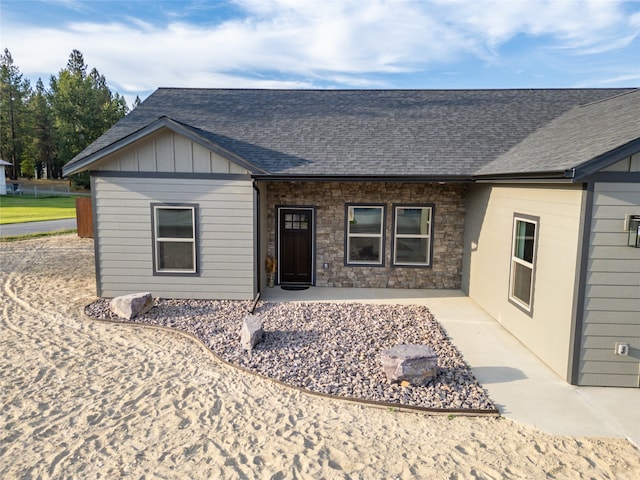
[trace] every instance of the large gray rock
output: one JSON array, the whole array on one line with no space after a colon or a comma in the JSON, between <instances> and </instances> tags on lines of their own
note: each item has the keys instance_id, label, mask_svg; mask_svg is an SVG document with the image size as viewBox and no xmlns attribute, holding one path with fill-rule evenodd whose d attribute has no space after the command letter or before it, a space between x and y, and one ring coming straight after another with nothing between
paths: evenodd
<instances>
[{"instance_id":1,"label":"large gray rock","mask_svg":"<svg viewBox=\"0 0 640 480\"><path fill-rule=\"evenodd\" d=\"M263 340L264 334L261 317L258 315L247 314L244 318L241 330L241 344L244 349L250 351L259 343Z\"/></svg>"},{"instance_id":2,"label":"large gray rock","mask_svg":"<svg viewBox=\"0 0 640 480\"><path fill-rule=\"evenodd\" d=\"M381 357L382 367L387 379L391 383L399 383L404 381L414 385L427 385L437 374L437 357L433 348L424 345L400 344L382 352Z\"/></svg>"},{"instance_id":3,"label":"large gray rock","mask_svg":"<svg viewBox=\"0 0 640 480\"><path fill-rule=\"evenodd\" d=\"M146 314L153 306L153 299L150 292L146 292L142 293L137 293L116 297L113 298L110 302L110 310L119 317L124 318L129 320L137 316Z\"/></svg>"}]
</instances>

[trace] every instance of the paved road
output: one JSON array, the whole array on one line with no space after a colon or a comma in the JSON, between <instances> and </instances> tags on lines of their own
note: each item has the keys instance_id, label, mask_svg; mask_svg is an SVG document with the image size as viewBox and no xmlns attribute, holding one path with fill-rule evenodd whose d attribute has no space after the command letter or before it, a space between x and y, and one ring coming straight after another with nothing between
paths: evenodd
<instances>
[{"instance_id":1,"label":"paved road","mask_svg":"<svg viewBox=\"0 0 640 480\"><path fill-rule=\"evenodd\" d=\"M12 236L36 233L43 233L64 230L75 229L77 228L76 219L74 218L67 219L44 221L19 223L0 225L0 236Z\"/></svg>"}]
</instances>

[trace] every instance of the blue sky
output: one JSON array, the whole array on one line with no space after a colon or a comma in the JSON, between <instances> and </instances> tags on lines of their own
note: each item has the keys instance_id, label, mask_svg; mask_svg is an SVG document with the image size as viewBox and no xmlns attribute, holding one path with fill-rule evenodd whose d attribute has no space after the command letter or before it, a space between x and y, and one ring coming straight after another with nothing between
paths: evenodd
<instances>
[{"instance_id":1,"label":"blue sky","mask_svg":"<svg viewBox=\"0 0 640 480\"><path fill-rule=\"evenodd\" d=\"M64 67L73 48L81 51L90 68L96 67L106 77L111 89L124 95L130 103L138 94L142 99L158 87L293 88L417 88L424 89L620 87L640 87L640 1L594 0L189 0L160 1L0 0L0 47L9 49L17 66L33 83L41 76L47 86L50 76Z\"/></svg>"}]
</instances>

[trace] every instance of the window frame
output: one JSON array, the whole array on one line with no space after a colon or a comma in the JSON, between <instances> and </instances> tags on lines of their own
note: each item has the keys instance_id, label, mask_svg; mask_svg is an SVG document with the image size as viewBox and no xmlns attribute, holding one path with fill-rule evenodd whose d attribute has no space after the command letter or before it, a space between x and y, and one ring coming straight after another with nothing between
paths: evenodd
<instances>
[{"instance_id":1,"label":"window frame","mask_svg":"<svg viewBox=\"0 0 640 480\"><path fill-rule=\"evenodd\" d=\"M509 289L508 301L531 317L533 314L535 286L535 281L537 266L537 254L540 223L540 217L522 214L514 213L512 227L512 236L510 256ZM534 225L532 253L532 261L530 262L520 258L516 255L516 250L518 237L517 234L519 222L529 223ZM528 304L514 295L514 291L516 284L515 278L517 274L516 264L527 268L531 271L530 276L529 299Z\"/></svg>"},{"instance_id":2,"label":"window frame","mask_svg":"<svg viewBox=\"0 0 640 480\"><path fill-rule=\"evenodd\" d=\"M187 203L151 203L152 252L153 276L187 276L185 277L198 276L200 273L199 259L198 222L198 205ZM157 212L161 210L191 210L192 226L192 238L161 237L157 234L159 226ZM192 243L192 249L193 269L163 269L159 268L159 244L162 242L177 242Z\"/></svg>"},{"instance_id":3,"label":"window frame","mask_svg":"<svg viewBox=\"0 0 640 480\"><path fill-rule=\"evenodd\" d=\"M347 203L345 206L345 218L344 247L344 266L369 267L384 267L385 263L385 249L386 215L386 204L358 203ZM364 208L379 209L381 215L380 230L379 234L373 234L369 233L361 234L352 234L350 231L350 226L349 213L351 208ZM351 238L366 238L369 237L379 237L379 243L380 261L355 261L350 259L350 252Z\"/></svg>"},{"instance_id":4,"label":"window frame","mask_svg":"<svg viewBox=\"0 0 640 480\"><path fill-rule=\"evenodd\" d=\"M433 238L434 226L435 204L431 203L424 204L392 204L393 212L392 241L391 264L396 267L421 268L431 268L433 263ZM430 209L429 227L429 231L427 235L417 234L397 234L398 223L397 218L399 208L418 209ZM427 254L427 263L397 262L397 238L424 238L428 239Z\"/></svg>"}]
</instances>

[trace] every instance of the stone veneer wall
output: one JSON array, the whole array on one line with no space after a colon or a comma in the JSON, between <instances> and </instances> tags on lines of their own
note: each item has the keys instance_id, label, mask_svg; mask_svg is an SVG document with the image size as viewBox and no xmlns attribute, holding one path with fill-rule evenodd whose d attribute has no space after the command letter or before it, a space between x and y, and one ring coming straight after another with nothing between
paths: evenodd
<instances>
[{"instance_id":1,"label":"stone veneer wall","mask_svg":"<svg viewBox=\"0 0 640 480\"><path fill-rule=\"evenodd\" d=\"M267 184L268 234L268 255L275 255L276 225L276 206L316 206L316 285L327 287L414 288L460 289L462 265L466 184L436 184L377 182L295 182L275 182ZM431 267L424 268L391 266L392 204L422 204L434 204L433 259ZM356 266L345 266L344 248L345 236L345 203L377 203L386 205L385 244L384 267ZM330 266L326 269L322 268L324 263Z\"/></svg>"}]
</instances>

